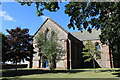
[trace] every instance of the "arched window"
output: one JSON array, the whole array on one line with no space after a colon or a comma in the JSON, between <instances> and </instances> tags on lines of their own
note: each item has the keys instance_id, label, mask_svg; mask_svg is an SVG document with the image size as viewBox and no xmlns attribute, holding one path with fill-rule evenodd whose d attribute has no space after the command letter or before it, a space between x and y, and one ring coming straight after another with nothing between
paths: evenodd
<instances>
[{"instance_id":1,"label":"arched window","mask_svg":"<svg viewBox=\"0 0 120 80\"><path fill-rule=\"evenodd\" d=\"M97 50L100 50L100 45L98 45L96 46Z\"/></svg>"},{"instance_id":2,"label":"arched window","mask_svg":"<svg viewBox=\"0 0 120 80\"><path fill-rule=\"evenodd\" d=\"M45 32L46 38L46 40L50 40L51 39L55 40L57 38L57 34L54 32L56 31L50 30L47 28Z\"/></svg>"},{"instance_id":3,"label":"arched window","mask_svg":"<svg viewBox=\"0 0 120 80\"><path fill-rule=\"evenodd\" d=\"M47 40L50 40L50 32L51 31L47 32L46 37Z\"/></svg>"},{"instance_id":4,"label":"arched window","mask_svg":"<svg viewBox=\"0 0 120 80\"><path fill-rule=\"evenodd\" d=\"M52 30L51 35L53 38L54 39L56 40L57 39L57 35L54 30L53 32Z\"/></svg>"},{"instance_id":5,"label":"arched window","mask_svg":"<svg viewBox=\"0 0 120 80\"><path fill-rule=\"evenodd\" d=\"M96 49L97 51L100 51L100 46L98 42L95 43ZM96 55L97 59L101 59L101 55L100 52L98 52Z\"/></svg>"},{"instance_id":6,"label":"arched window","mask_svg":"<svg viewBox=\"0 0 120 80\"><path fill-rule=\"evenodd\" d=\"M50 40L50 36L51 36L49 29L46 29L45 34L46 32L46 40Z\"/></svg>"}]
</instances>

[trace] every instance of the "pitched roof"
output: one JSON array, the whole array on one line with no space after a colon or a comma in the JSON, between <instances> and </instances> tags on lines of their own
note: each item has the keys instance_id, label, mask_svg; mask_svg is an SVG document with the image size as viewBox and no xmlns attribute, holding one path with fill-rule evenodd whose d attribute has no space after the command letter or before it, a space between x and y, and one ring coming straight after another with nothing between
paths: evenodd
<instances>
[{"instance_id":1,"label":"pitched roof","mask_svg":"<svg viewBox=\"0 0 120 80\"><path fill-rule=\"evenodd\" d=\"M94 29L93 28L92 33L87 32L89 31L84 31L81 33L82 32L78 32L70 33L71 34L75 37L80 40L93 40L100 39L99 36L101 33L100 29L98 30ZM60 28L66 33L69 33L68 31L67 31L62 27L50 18L47 18L44 22L36 32L33 36L34 37L42 27L45 23L49 20L55 24Z\"/></svg>"},{"instance_id":2,"label":"pitched roof","mask_svg":"<svg viewBox=\"0 0 120 80\"><path fill-rule=\"evenodd\" d=\"M64 31L66 33L70 33L67 31L54 21L50 18L47 18L44 22L36 32L33 37L35 36L44 24L49 20L51 21Z\"/></svg>"},{"instance_id":3,"label":"pitched roof","mask_svg":"<svg viewBox=\"0 0 120 80\"><path fill-rule=\"evenodd\" d=\"M83 41L84 40L95 40L100 39L99 36L101 34L101 30L100 29L98 30L94 29L93 28L92 33L90 33L87 31L86 30L82 32L75 32L71 34L76 37L78 39Z\"/></svg>"}]
</instances>

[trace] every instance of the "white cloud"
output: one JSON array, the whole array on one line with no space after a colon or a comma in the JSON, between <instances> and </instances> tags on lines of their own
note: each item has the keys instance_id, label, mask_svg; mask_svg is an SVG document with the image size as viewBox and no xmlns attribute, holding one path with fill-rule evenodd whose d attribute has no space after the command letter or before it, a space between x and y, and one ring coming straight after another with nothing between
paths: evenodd
<instances>
[{"instance_id":1,"label":"white cloud","mask_svg":"<svg viewBox=\"0 0 120 80\"><path fill-rule=\"evenodd\" d=\"M15 21L16 21L13 17L9 16L9 14L5 11L0 11L0 18L1 16L4 20Z\"/></svg>"},{"instance_id":2,"label":"white cloud","mask_svg":"<svg viewBox=\"0 0 120 80\"><path fill-rule=\"evenodd\" d=\"M15 0L0 0L0 2L15 2Z\"/></svg>"},{"instance_id":3,"label":"white cloud","mask_svg":"<svg viewBox=\"0 0 120 80\"><path fill-rule=\"evenodd\" d=\"M44 21L49 17L46 16L41 16L42 20Z\"/></svg>"}]
</instances>

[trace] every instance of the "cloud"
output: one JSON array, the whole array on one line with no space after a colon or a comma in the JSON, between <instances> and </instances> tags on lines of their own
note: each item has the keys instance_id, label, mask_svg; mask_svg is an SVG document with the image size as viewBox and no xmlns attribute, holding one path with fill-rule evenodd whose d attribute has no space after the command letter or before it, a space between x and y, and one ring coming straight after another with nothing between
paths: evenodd
<instances>
[{"instance_id":1,"label":"cloud","mask_svg":"<svg viewBox=\"0 0 120 80\"><path fill-rule=\"evenodd\" d=\"M15 2L15 0L0 0L0 2Z\"/></svg>"},{"instance_id":2,"label":"cloud","mask_svg":"<svg viewBox=\"0 0 120 80\"><path fill-rule=\"evenodd\" d=\"M0 11L0 18L1 16L4 20L15 21L16 21L13 17L9 16L9 14L5 11Z\"/></svg>"},{"instance_id":3,"label":"cloud","mask_svg":"<svg viewBox=\"0 0 120 80\"><path fill-rule=\"evenodd\" d=\"M44 21L49 17L46 16L41 16L42 20Z\"/></svg>"}]
</instances>

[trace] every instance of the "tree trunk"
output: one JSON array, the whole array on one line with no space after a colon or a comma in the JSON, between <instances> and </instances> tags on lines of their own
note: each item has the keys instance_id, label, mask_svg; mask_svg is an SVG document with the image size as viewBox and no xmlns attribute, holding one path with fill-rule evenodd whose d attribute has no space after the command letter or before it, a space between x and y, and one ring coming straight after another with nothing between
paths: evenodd
<instances>
[{"instance_id":1,"label":"tree trunk","mask_svg":"<svg viewBox=\"0 0 120 80\"><path fill-rule=\"evenodd\" d=\"M29 66L30 64L29 68L32 68L33 61L32 63L33 57L31 57L30 62Z\"/></svg>"},{"instance_id":2,"label":"tree trunk","mask_svg":"<svg viewBox=\"0 0 120 80\"><path fill-rule=\"evenodd\" d=\"M93 62L94 72L96 72L95 65L95 60L93 58Z\"/></svg>"},{"instance_id":3,"label":"tree trunk","mask_svg":"<svg viewBox=\"0 0 120 80\"><path fill-rule=\"evenodd\" d=\"M111 50L111 46L109 42L109 53L110 63L110 67L113 68L113 67L112 56L111 58L112 55Z\"/></svg>"},{"instance_id":4,"label":"tree trunk","mask_svg":"<svg viewBox=\"0 0 120 80\"><path fill-rule=\"evenodd\" d=\"M17 72L17 62L16 60L16 64L15 67L16 65L15 69Z\"/></svg>"},{"instance_id":5,"label":"tree trunk","mask_svg":"<svg viewBox=\"0 0 120 80\"><path fill-rule=\"evenodd\" d=\"M49 60L49 69L52 70L51 65L51 60Z\"/></svg>"},{"instance_id":6,"label":"tree trunk","mask_svg":"<svg viewBox=\"0 0 120 80\"><path fill-rule=\"evenodd\" d=\"M5 64L5 61L3 61L3 64Z\"/></svg>"},{"instance_id":7,"label":"tree trunk","mask_svg":"<svg viewBox=\"0 0 120 80\"><path fill-rule=\"evenodd\" d=\"M42 55L40 55L39 66L39 68L43 68L41 66L42 59Z\"/></svg>"}]
</instances>

